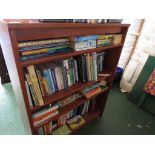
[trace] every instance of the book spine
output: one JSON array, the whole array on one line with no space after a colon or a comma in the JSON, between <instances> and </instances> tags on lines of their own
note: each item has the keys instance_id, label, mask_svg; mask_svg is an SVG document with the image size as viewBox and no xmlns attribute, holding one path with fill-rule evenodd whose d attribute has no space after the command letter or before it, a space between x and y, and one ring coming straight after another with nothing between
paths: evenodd
<instances>
[{"instance_id":1,"label":"book spine","mask_svg":"<svg viewBox=\"0 0 155 155\"><path fill-rule=\"evenodd\" d=\"M52 90L50 84L50 79L49 75L48 70L44 69L44 73L47 83L47 85L49 89L49 93L52 94Z\"/></svg>"},{"instance_id":2,"label":"book spine","mask_svg":"<svg viewBox=\"0 0 155 155\"><path fill-rule=\"evenodd\" d=\"M42 84L42 77L40 71L36 68L35 68L38 80L39 84L41 90L42 96L45 96L44 90Z\"/></svg>"},{"instance_id":3,"label":"book spine","mask_svg":"<svg viewBox=\"0 0 155 155\"><path fill-rule=\"evenodd\" d=\"M63 38L65 39L56 39L44 40L36 41L24 42L18 43L18 47L22 47L33 46L47 44L55 43L62 42L69 42L69 39L67 38Z\"/></svg>"},{"instance_id":4,"label":"book spine","mask_svg":"<svg viewBox=\"0 0 155 155\"><path fill-rule=\"evenodd\" d=\"M29 82L25 81L26 89L28 97L30 108L32 108L33 107L32 100L30 93L29 86L28 88L28 83Z\"/></svg>"},{"instance_id":5,"label":"book spine","mask_svg":"<svg viewBox=\"0 0 155 155\"><path fill-rule=\"evenodd\" d=\"M56 66L55 69L55 73L56 79L58 86L58 90L61 90L61 83L59 75L60 75L59 72L58 66Z\"/></svg>"},{"instance_id":6,"label":"book spine","mask_svg":"<svg viewBox=\"0 0 155 155\"><path fill-rule=\"evenodd\" d=\"M48 73L50 82L51 90L52 88L52 93L55 92L55 89L52 75L50 68L48 68Z\"/></svg>"},{"instance_id":7,"label":"book spine","mask_svg":"<svg viewBox=\"0 0 155 155\"><path fill-rule=\"evenodd\" d=\"M97 56L96 52L94 52L92 53L93 61L93 68L94 74L93 72L94 77L93 75L94 79L92 80L97 81L98 80L97 75L97 66L96 62Z\"/></svg>"},{"instance_id":8,"label":"book spine","mask_svg":"<svg viewBox=\"0 0 155 155\"><path fill-rule=\"evenodd\" d=\"M39 104L40 105L44 105L44 103L40 89L38 81L36 74L35 69L33 65L29 66L27 68L29 72L32 82L34 90L36 94Z\"/></svg>"},{"instance_id":9,"label":"book spine","mask_svg":"<svg viewBox=\"0 0 155 155\"><path fill-rule=\"evenodd\" d=\"M58 109L58 105L55 106L44 110L38 112L34 114L33 113L33 118L35 118L43 115L49 112L50 112L54 111Z\"/></svg>"},{"instance_id":10,"label":"book spine","mask_svg":"<svg viewBox=\"0 0 155 155\"><path fill-rule=\"evenodd\" d=\"M77 83L79 81L78 72L77 62L74 58L74 67L75 79Z\"/></svg>"},{"instance_id":11,"label":"book spine","mask_svg":"<svg viewBox=\"0 0 155 155\"><path fill-rule=\"evenodd\" d=\"M58 43L47 44L41 45L32 46L24 47L19 47L19 51L22 52L26 51L39 49L43 48L47 48L60 46L67 45L70 43L68 42L62 42Z\"/></svg>"},{"instance_id":12,"label":"book spine","mask_svg":"<svg viewBox=\"0 0 155 155\"><path fill-rule=\"evenodd\" d=\"M52 77L55 89L55 91L58 91L58 87L55 74L54 70L51 66L50 70L52 75Z\"/></svg>"},{"instance_id":13,"label":"book spine","mask_svg":"<svg viewBox=\"0 0 155 155\"><path fill-rule=\"evenodd\" d=\"M96 40L98 36L96 35L90 35L88 36L82 36L74 37L74 40L72 41L76 42L80 42L90 40Z\"/></svg>"},{"instance_id":14,"label":"book spine","mask_svg":"<svg viewBox=\"0 0 155 155\"><path fill-rule=\"evenodd\" d=\"M64 64L64 61L65 60L61 61L61 65L63 78L64 86L65 89L68 88L68 84L67 75L67 70Z\"/></svg>"},{"instance_id":15,"label":"book spine","mask_svg":"<svg viewBox=\"0 0 155 155\"><path fill-rule=\"evenodd\" d=\"M35 106L39 105L39 103L34 89L31 78L29 74L27 74L25 75L29 86L32 98L34 102L34 106Z\"/></svg>"}]
</instances>

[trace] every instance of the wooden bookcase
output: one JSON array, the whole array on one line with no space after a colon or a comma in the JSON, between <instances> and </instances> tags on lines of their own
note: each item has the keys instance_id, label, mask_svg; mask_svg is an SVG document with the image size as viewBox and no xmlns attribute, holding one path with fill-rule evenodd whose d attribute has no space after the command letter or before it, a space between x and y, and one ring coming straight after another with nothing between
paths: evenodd
<instances>
[{"instance_id":1,"label":"wooden bookcase","mask_svg":"<svg viewBox=\"0 0 155 155\"><path fill-rule=\"evenodd\" d=\"M74 102L67 105L63 107L59 110L59 114L48 120L44 122L36 127L33 126L32 118L32 114L35 110L41 107L30 108L24 79L24 67L31 65L48 62L55 61L86 53L90 53L95 51L98 52L104 51L106 54L104 58L104 73L110 73L111 76L108 79L108 87L109 89L97 95L96 100L97 100L95 110L87 113L83 116L86 122L85 124L89 122L98 116L102 116L109 92L111 88L113 79L114 79L115 71L122 49L127 32L129 25L125 24L98 24L66 23L42 23L12 24L1 24L2 30L1 29L2 39L1 41L2 47L5 51L5 57L8 54L13 55L12 59L14 59L15 66L14 67L15 72L13 73L18 75L18 79L14 79L12 72L11 80L14 84L13 83L13 87L17 84L14 82L19 80L18 85L19 85L18 90L16 88L13 90L18 91L21 90L20 94L15 92L18 102L20 102L18 95L22 95L24 106L21 108L26 108L26 113L25 117L27 116L30 127L32 134L36 134L36 130L43 125L44 125L75 108L84 103L88 100L84 98L78 99ZM121 44L113 45L86 50L74 52L74 51L67 53L54 55L46 57L38 58L29 60L21 61L19 53L17 44L19 41L38 40L56 38L69 37L82 35L105 34L112 34L115 33L120 33L124 36ZM44 97L44 101L45 105L49 104L62 99L94 83L94 82L78 82L73 85L65 90L63 90L54 93L48 97ZM12 65L8 61L8 65ZM103 80L100 77L99 80ZM72 134L75 132L73 130Z\"/></svg>"}]
</instances>

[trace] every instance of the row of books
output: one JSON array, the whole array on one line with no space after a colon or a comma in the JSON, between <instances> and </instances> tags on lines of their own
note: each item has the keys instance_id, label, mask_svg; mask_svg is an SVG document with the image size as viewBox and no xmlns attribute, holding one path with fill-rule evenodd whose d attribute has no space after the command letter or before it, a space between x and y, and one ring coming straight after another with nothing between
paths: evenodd
<instances>
[{"instance_id":1,"label":"row of books","mask_svg":"<svg viewBox=\"0 0 155 155\"><path fill-rule=\"evenodd\" d=\"M53 22L60 23L121 23L122 21L122 19L41 19L38 21L43 22L52 22L55 23Z\"/></svg>"},{"instance_id":2,"label":"row of books","mask_svg":"<svg viewBox=\"0 0 155 155\"><path fill-rule=\"evenodd\" d=\"M56 54L61 53L71 52L73 49L73 51L77 51L91 49L98 47L111 45L113 44L117 44L121 43L122 39L122 35L120 34L111 34L107 35L97 35L81 36L77 36L69 38L50 39L44 40L30 41L24 42L20 42L18 43L18 47L21 57L22 60L26 60L31 59L42 57Z\"/></svg>"},{"instance_id":3,"label":"row of books","mask_svg":"<svg viewBox=\"0 0 155 155\"><path fill-rule=\"evenodd\" d=\"M95 109L96 100L94 99L92 99L74 109L58 118L59 119L54 120L48 124L43 126L44 127L39 128L38 133L39 134L67 134L71 133L72 130L74 130L80 126L84 123L85 123L85 120L81 116L88 112Z\"/></svg>"},{"instance_id":4,"label":"row of books","mask_svg":"<svg viewBox=\"0 0 155 155\"><path fill-rule=\"evenodd\" d=\"M103 53L99 53L93 52L94 53L89 53L79 56L77 56L73 58L67 59L60 61L42 64L28 66L26 72L25 70L26 83L27 93L29 97L30 108L31 107L40 106L44 105L44 101L42 97L50 95L55 92L65 89L71 86L75 83L79 81L83 82L92 81L97 81L98 79L98 73L103 72L103 68L104 52Z\"/></svg>"},{"instance_id":5,"label":"row of books","mask_svg":"<svg viewBox=\"0 0 155 155\"><path fill-rule=\"evenodd\" d=\"M70 46L70 42L68 38L61 38L57 39L42 40L36 41L31 41L18 43L18 47L21 57L22 60L24 60L36 58L40 57L47 56L60 53L68 52L72 50Z\"/></svg>"}]
</instances>

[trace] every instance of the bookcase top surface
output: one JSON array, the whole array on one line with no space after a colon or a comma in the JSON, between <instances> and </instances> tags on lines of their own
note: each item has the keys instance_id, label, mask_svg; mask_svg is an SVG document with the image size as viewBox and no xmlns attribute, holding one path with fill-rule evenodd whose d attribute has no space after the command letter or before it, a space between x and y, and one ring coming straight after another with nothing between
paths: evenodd
<instances>
[{"instance_id":1,"label":"bookcase top surface","mask_svg":"<svg viewBox=\"0 0 155 155\"><path fill-rule=\"evenodd\" d=\"M76 29L76 27L80 28L91 27L97 28L98 27L128 27L131 25L129 24L120 24L114 23L100 24L96 24L90 23L92 24L84 23L10 23L9 22L8 27L10 30L31 29L35 29L39 28L37 29L48 28L71 28L75 27Z\"/></svg>"}]
</instances>

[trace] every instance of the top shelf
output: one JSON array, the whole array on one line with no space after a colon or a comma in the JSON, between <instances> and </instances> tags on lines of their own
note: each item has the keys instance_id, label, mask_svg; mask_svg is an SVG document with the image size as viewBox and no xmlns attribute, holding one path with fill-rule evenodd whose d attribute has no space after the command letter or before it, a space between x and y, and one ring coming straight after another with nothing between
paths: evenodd
<instances>
[{"instance_id":1,"label":"top shelf","mask_svg":"<svg viewBox=\"0 0 155 155\"><path fill-rule=\"evenodd\" d=\"M44 28L42 29L49 28L74 28L79 27L77 28L92 27L129 27L129 24L125 24L111 23L104 24L98 23L88 23L90 24L86 23L9 23L8 25L9 29L15 30L28 29L39 29L37 28L41 29Z\"/></svg>"},{"instance_id":2,"label":"top shelf","mask_svg":"<svg viewBox=\"0 0 155 155\"><path fill-rule=\"evenodd\" d=\"M118 47L122 47L123 44L121 42L121 44L106 46L92 49L77 51L68 52L59 54L51 55L52 56L43 57L32 59L22 61L22 66L25 67L31 65L39 64L42 63L46 62L59 60L67 58L74 56L81 55L85 53L90 53L96 51L94 52L99 52L110 49Z\"/></svg>"}]
</instances>

